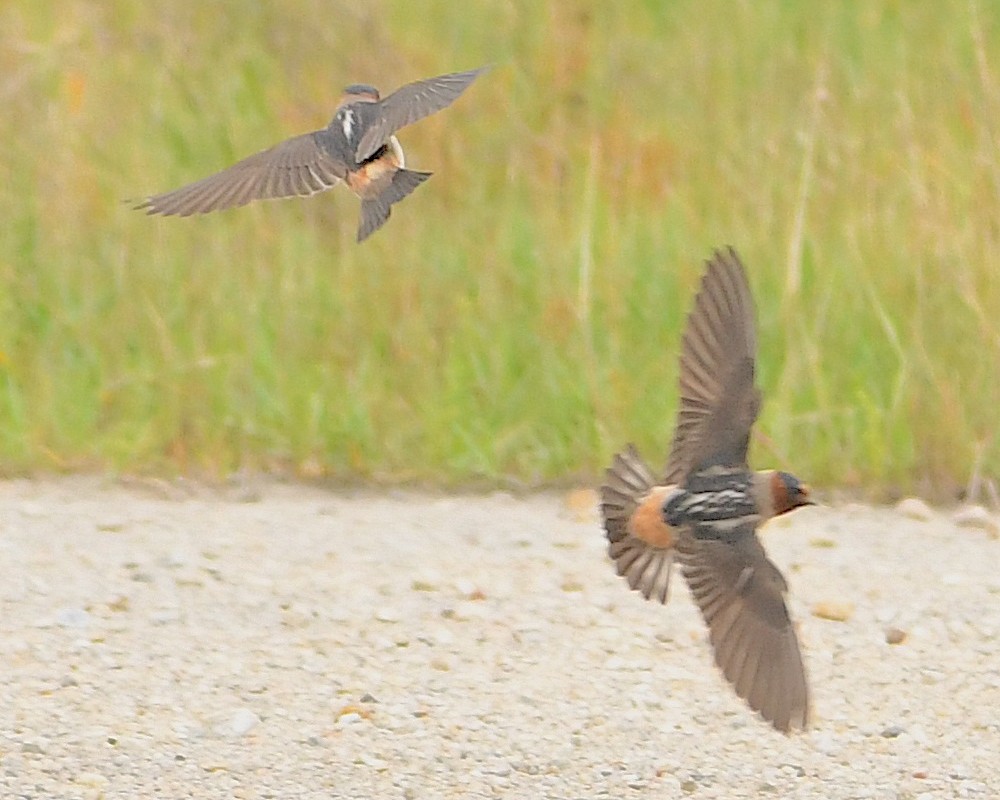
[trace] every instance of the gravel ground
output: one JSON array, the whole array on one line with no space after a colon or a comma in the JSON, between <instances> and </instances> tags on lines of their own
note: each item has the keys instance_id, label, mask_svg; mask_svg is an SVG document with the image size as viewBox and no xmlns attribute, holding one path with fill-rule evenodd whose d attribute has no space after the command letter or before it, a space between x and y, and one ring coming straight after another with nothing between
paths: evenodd
<instances>
[{"instance_id":1,"label":"gravel ground","mask_svg":"<svg viewBox=\"0 0 1000 800\"><path fill-rule=\"evenodd\" d=\"M749 713L712 666L702 626L680 578L665 609L630 593L608 564L591 494L455 496L362 492L336 494L309 487L271 483L217 490L173 484L123 484L91 478L0 482L0 648L0 795L4 798L592 798L875 798L1000 797L1000 542L939 512L918 520L893 510L855 506L804 509L767 527L765 544L788 578L814 693L814 726L804 735L784 738Z\"/></svg>"}]
</instances>

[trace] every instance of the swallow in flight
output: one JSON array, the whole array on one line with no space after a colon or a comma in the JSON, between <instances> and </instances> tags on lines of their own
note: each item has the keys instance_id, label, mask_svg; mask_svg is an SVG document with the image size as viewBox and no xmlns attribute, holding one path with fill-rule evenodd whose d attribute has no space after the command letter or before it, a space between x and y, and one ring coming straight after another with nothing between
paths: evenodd
<instances>
[{"instance_id":1,"label":"swallow in flight","mask_svg":"<svg viewBox=\"0 0 1000 800\"><path fill-rule=\"evenodd\" d=\"M361 199L361 216L357 236L359 243L383 225L390 216L391 206L407 196L432 174L406 169L403 151L394 132L452 104L486 68L448 74L407 84L383 99L374 86L357 84L346 87L330 123L323 129L294 137L247 158L215 174L171 191L147 197L134 207L150 214L186 216L246 205L255 200L313 195L343 182Z\"/></svg>"},{"instance_id":2,"label":"swallow in flight","mask_svg":"<svg viewBox=\"0 0 1000 800\"><path fill-rule=\"evenodd\" d=\"M601 489L601 507L610 556L619 575L646 598L666 603L672 566L676 560L707 625L716 663L741 698L782 733L807 727L810 703L807 681L797 636L784 599L789 586L778 568L767 558L756 529L772 517L811 503L808 487L790 474L777 470L752 471L746 462L750 433L761 407L761 394L755 383L756 342L753 300L743 267L734 249L716 251L709 261L687 322L680 359L680 404L665 473L657 477L631 445L615 457Z\"/></svg>"}]
</instances>

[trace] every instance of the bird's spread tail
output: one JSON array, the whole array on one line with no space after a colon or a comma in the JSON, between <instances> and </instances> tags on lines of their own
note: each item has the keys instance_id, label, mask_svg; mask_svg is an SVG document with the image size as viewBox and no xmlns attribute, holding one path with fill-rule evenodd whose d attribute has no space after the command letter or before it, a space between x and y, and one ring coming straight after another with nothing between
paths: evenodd
<instances>
[{"instance_id":1,"label":"bird's spread tail","mask_svg":"<svg viewBox=\"0 0 1000 800\"><path fill-rule=\"evenodd\" d=\"M601 510L608 543L608 552L616 567L618 574L625 577L630 587L649 599L654 597L662 603L666 602L672 565L675 553L669 530L659 518L659 505L665 490L656 486L656 478L633 445L629 445L623 452L616 455L600 490ZM643 519L652 513L657 519Z\"/></svg>"},{"instance_id":2,"label":"bird's spread tail","mask_svg":"<svg viewBox=\"0 0 1000 800\"><path fill-rule=\"evenodd\" d=\"M361 219L357 234L357 241L361 242L384 224L391 214L391 206L406 197L433 173L403 169L399 169L393 175L391 183L378 195L362 201L361 210Z\"/></svg>"}]
</instances>

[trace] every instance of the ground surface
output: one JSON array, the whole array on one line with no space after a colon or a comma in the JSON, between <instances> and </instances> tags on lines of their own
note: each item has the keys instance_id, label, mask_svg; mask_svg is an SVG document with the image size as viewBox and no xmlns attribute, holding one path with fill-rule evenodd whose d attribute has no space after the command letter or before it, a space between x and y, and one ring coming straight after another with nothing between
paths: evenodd
<instances>
[{"instance_id":1,"label":"ground surface","mask_svg":"<svg viewBox=\"0 0 1000 800\"><path fill-rule=\"evenodd\" d=\"M767 528L766 547L788 576L814 693L814 727L806 734L786 739L749 714L712 667L701 623L679 578L666 608L641 601L612 573L591 504L561 495L449 497L366 492L346 494L269 483L220 491L164 484L132 485L78 478L0 483L0 796L42 798L341 798L455 798L726 797L893 798L1000 797L1000 543L982 531L956 527L945 514L921 521L862 506L806 509ZM902 644L886 644L889 627L905 633ZM813 614L819 603L827 607L841 622Z\"/></svg>"}]
</instances>

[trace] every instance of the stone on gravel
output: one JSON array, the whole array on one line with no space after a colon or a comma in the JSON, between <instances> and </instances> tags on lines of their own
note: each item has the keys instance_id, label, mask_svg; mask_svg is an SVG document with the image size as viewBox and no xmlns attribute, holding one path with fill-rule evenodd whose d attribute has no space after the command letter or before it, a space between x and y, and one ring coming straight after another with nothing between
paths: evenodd
<instances>
[{"instance_id":1,"label":"stone on gravel","mask_svg":"<svg viewBox=\"0 0 1000 800\"><path fill-rule=\"evenodd\" d=\"M849 602L827 601L822 601L813 605L811 611L812 615L819 618L832 621L848 621L854 612L854 604Z\"/></svg>"},{"instance_id":2,"label":"stone on gravel","mask_svg":"<svg viewBox=\"0 0 1000 800\"><path fill-rule=\"evenodd\" d=\"M895 507L896 512L905 517L920 521L928 521L934 518L934 512L928 504L919 498L912 497L908 497L899 501Z\"/></svg>"},{"instance_id":3,"label":"stone on gravel","mask_svg":"<svg viewBox=\"0 0 1000 800\"><path fill-rule=\"evenodd\" d=\"M984 531L993 538L1000 538L1000 518L980 505L972 505L963 507L955 512L952 518L955 524L960 527L978 529Z\"/></svg>"}]
</instances>

